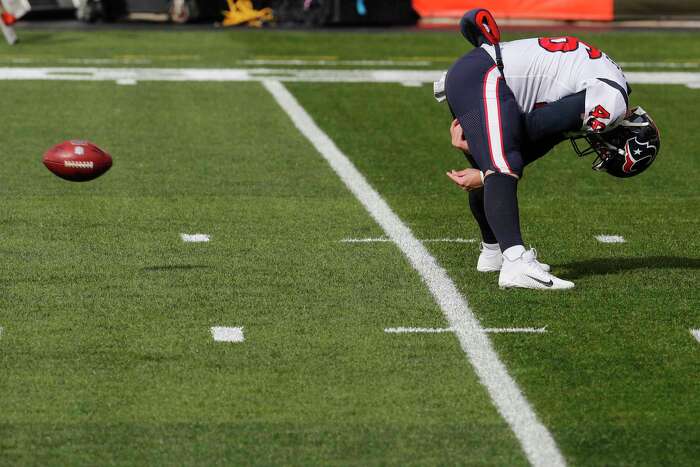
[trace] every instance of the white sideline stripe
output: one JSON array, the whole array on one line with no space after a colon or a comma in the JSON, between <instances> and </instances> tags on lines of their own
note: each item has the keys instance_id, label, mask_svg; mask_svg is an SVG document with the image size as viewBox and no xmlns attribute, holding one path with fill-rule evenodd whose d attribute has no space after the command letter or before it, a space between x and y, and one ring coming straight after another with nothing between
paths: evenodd
<instances>
[{"instance_id":1,"label":"white sideline stripe","mask_svg":"<svg viewBox=\"0 0 700 467\"><path fill-rule=\"evenodd\" d=\"M399 83L409 82L432 83L442 76L443 70L413 70L367 69L336 70L322 69L225 68L221 69L186 68L92 67L0 67L0 80L116 81L120 79L132 79L138 81L211 81L218 82L251 81L332 82L355 83ZM688 85L700 82L700 72L629 72L625 74L630 84L673 84Z\"/></svg>"},{"instance_id":2,"label":"white sideline stripe","mask_svg":"<svg viewBox=\"0 0 700 467\"><path fill-rule=\"evenodd\" d=\"M697 341L700 342L700 329L690 329L690 333L694 336ZM0 330L1 332L1 327Z\"/></svg>"},{"instance_id":3,"label":"white sideline stripe","mask_svg":"<svg viewBox=\"0 0 700 467\"><path fill-rule=\"evenodd\" d=\"M454 332L454 328L429 328L407 327L398 327L394 328L385 328L383 332L391 334L416 333L445 333ZM546 333L546 326L541 328L534 328L530 327L524 328L483 328L483 331L487 333Z\"/></svg>"},{"instance_id":4,"label":"white sideline stripe","mask_svg":"<svg viewBox=\"0 0 700 467\"><path fill-rule=\"evenodd\" d=\"M306 137L385 232L399 247L423 279L454 332L480 380L487 390L497 410L509 425L520 442L527 458L534 466L565 466L565 461L548 429L543 425L499 358L486 334L464 298L446 272L385 201L372 187L348 158L318 126L282 83L275 81L264 81L263 85L272 95L302 134Z\"/></svg>"},{"instance_id":5,"label":"white sideline stripe","mask_svg":"<svg viewBox=\"0 0 700 467\"><path fill-rule=\"evenodd\" d=\"M379 238L347 238L339 240L342 243L371 243L378 242L376 243L387 242L393 242L393 240L385 237L381 237ZM440 238L436 239L426 239L420 240L424 243L474 243L478 241L476 239L450 238Z\"/></svg>"},{"instance_id":6,"label":"white sideline stripe","mask_svg":"<svg viewBox=\"0 0 700 467\"><path fill-rule=\"evenodd\" d=\"M293 59L247 59L236 62L243 65L252 65L259 66L272 65L295 66L334 66L336 65L349 66L430 66L433 62L422 60L413 61L409 60L315 60Z\"/></svg>"},{"instance_id":7,"label":"white sideline stripe","mask_svg":"<svg viewBox=\"0 0 700 467\"><path fill-rule=\"evenodd\" d=\"M625 243L626 241L623 236L615 235L597 235L596 238L599 242L604 243Z\"/></svg>"},{"instance_id":8,"label":"white sideline stripe","mask_svg":"<svg viewBox=\"0 0 700 467\"><path fill-rule=\"evenodd\" d=\"M0 63L5 62L17 64L45 63L48 61L58 63L73 65L147 65L153 62L149 59L137 59L127 58L117 59L95 58L63 58L35 59L28 57L0 57Z\"/></svg>"},{"instance_id":9,"label":"white sideline stripe","mask_svg":"<svg viewBox=\"0 0 700 467\"><path fill-rule=\"evenodd\" d=\"M207 234L201 234L197 233L195 234L191 234L181 233L180 235L183 242L209 242L211 237Z\"/></svg>"},{"instance_id":10,"label":"white sideline stripe","mask_svg":"<svg viewBox=\"0 0 700 467\"><path fill-rule=\"evenodd\" d=\"M220 327L216 326L211 328L211 333L214 341L221 342L244 342L244 338L243 327Z\"/></svg>"},{"instance_id":11,"label":"white sideline stripe","mask_svg":"<svg viewBox=\"0 0 700 467\"><path fill-rule=\"evenodd\" d=\"M238 64L249 66L347 66L380 67L384 66L419 67L427 67L432 65L435 61L427 60L329 60L279 59L247 59L237 61ZM51 62L75 65L147 65L153 63L150 58L121 58L117 59L99 58L89 58L51 58ZM655 68L678 69L691 69L700 68L700 62L617 62L623 68ZM7 62L15 64L46 63L47 59L39 60L28 57L0 57L0 62ZM437 61L444 64L445 59Z\"/></svg>"},{"instance_id":12,"label":"white sideline stripe","mask_svg":"<svg viewBox=\"0 0 700 467\"><path fill-rule=\"evenodd\" d=\"M619 66L623 68L658 68L681 69L687 69L700 68L700 62L618 62Z\"/></svg>"}]
</instances>

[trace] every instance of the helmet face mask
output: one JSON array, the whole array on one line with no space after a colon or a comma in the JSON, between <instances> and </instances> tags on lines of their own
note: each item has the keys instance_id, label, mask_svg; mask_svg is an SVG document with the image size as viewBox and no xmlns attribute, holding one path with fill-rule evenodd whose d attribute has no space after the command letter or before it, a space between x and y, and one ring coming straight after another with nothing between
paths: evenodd
<instances>
[{"instance_id":1,"label":"helmet face mask","mask_svg":"<svg viewBox=\"0 0 700 467\"><path fill-rule=\"evenodd\" d=\"M650 116L640 107L636 107L616 128L604 133L590 133L586 135L571 139L572 145L576 153L580 156L584 156L595 153L597 157L593 163L593 170L606 172L613 176L620 178L627 178L637 175L645 170L652 164L656 157L660 148L660 136L657 128ZM582 149L577 142L584 138L589 146Z\"/></svg>"}]
</instances>

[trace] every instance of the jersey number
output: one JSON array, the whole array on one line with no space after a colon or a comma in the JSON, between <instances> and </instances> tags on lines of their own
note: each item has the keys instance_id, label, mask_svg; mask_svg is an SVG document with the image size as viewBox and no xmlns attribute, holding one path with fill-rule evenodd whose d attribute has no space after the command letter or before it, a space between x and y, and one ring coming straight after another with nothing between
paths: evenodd
<instances>
[{"instance_id":1,"label":"jersey number","mask_svg":"<svg viewBox=\"0 0 700 467\"><path fill-rule=\"evenodd\" d=\"M539 38L539 45L546 50L550 52L572 52L578 50L580 44L583 45L591 59L597 59L602 57L602 52L598 49L585 42L581 41L574 37L550 37L548 38Z\"/></svg>"}]
</instances>

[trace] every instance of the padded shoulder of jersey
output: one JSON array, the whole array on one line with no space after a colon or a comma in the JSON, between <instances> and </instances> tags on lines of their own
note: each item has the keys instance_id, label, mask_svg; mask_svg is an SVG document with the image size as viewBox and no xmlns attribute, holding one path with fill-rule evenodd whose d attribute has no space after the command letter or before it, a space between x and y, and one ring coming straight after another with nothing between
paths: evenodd
<instances>
[{"instance_id":1,"label":"padded shoulder of jersey","mask_svg":"<svg viewBox=\"0 0 700 467\"><path fill-rule=\"evenodd\" d=\"M624 87L618 83L611 83L601 80L595 80L586 86L585 110L582 129L585 131L600 132L604 132L615 128L625 116L628 106Z\"/></svg>"}]
</instances>

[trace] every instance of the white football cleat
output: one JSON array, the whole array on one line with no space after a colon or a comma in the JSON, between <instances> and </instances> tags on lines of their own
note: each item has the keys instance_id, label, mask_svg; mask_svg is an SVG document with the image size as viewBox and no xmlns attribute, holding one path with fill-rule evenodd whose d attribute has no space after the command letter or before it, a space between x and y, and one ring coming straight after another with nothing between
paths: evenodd
<instances>
[{"instance_id":1,"label":"white football cleat","mask_svg":"<svg viewBox=\"0 0 700 467\"><path fill-rule=\"evenodd\" d=\"M499 286L502 288L524 288L544 290L564 290L574 288L575 284L572 282L560 279L546 271L542 269L536 259L536 251L532 249L525 251L518 257L511 260L505 255L503 255L503 264L499 278Z\"/></svg>"},{"instance_id":2,"label":"white football cleat","mask_svg":"<svg viewBox=\"0 0 700 467\"><path fill-rule=\"evenodd\" d=\"M503 261L502 253L498 244L488 244L481 242L480 247L481 252L477 264L477 271L482 272L493 272L500 271Z\"/></svg>"},{"instance_id":3,"label":"white football cleat","mask_svg":"<svg viewBox=\"0 0 700 467\"><path fill-rule=\"evenodd\" d=\"M503 263L503 257L500 248L497 244L488 244L481 242L480 247L481 252L477 264L477 271L482 272L495 272L500 271ZM542 263L536 260L540 267L542 269L546 272L550 272L550 267L548 264Z\"/></svg>"}]
</instances>

